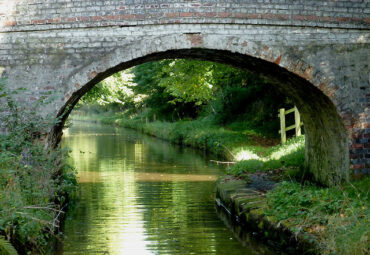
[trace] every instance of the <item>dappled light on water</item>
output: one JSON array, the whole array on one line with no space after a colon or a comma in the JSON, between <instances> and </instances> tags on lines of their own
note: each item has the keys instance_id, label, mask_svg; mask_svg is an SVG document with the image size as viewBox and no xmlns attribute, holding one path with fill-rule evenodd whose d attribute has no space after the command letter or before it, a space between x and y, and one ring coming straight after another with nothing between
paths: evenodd
<instances>
[{"instance_id":1,"label":"dappled light on water","mask_svg":"<svg viewBox=\"0 0 370 255\"><path fill-rule=\"evenodd\" d=\"M196 182L213 181L217 180L218 176L216 175L208 175L186 174L173 174L151 173L133 173L130 177L136 181L153 182ZM79 183L91 183L106 182L112 180L122 180L128 177L126 174L118 173L106 173L85 171L83 172L79 172L78 177Z\"/></svg>"}]
</instances>

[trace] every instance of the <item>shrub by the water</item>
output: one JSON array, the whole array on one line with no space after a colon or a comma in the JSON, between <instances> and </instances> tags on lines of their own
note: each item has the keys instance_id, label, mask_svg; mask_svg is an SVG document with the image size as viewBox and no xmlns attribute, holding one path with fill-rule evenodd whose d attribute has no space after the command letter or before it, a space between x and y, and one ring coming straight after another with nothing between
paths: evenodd
<instances>
[{"instance_id":1,"label":"shrub by the water","mask_svg":"<svg viewBox=\"0 0 370 255\"><path fill-rule=\"evenodd\" d=\"M51 126L55 120L48 118L42 118L37 115L36 107L22 107L16 104L9 92L4 91L3 84L0 88L0 96L3 101L0 111L1 124L5 131L0 134L0 235L12 243L19 253L25 254L31 251L41 253L45 251L49 238L57 232L65 203L69 193L75 188L76 182L74 171L63 159L69 153L60 149L47 149L41 139L40 131L45 130ZM13 254L9 243L0 238L0 250L5 254ZM48 103L42 99L37 103Z\"/></svg>"},{"instance_id":2,"label":"shrub by the water","mask_svg":"<svg viewBox=\"0 0 370 255\"><path fill-rule=\"evenodd\" d=\"M1 236L0 237L0 254L5 255L15 255L19 254L17 252L10 242L6 240Z\"/></svg>"}]
</instances>

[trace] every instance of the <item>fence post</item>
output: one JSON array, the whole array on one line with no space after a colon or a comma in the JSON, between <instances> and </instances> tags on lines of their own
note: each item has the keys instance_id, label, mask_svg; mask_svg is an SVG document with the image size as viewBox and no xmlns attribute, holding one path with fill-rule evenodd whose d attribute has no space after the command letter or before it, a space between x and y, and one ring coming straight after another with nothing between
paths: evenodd
<instances>
[{"instance_id":1,"label":"fence post","mask_svg":"<svg viewBox=\"0 0 370 255\"><path fill-rule=\"evenodd\" d=\"M153 116L153 120L155 123L156 119L156 114L154 114Z\"/></svg>"},{"instance_id":2,"label":"fence post","mask_svg":"<svg viewBox=\"0 0 370 255\"><path fill-rule=\"evenodd\" d=\"M146 115L146 124L148 124L149 120L148 122L148 117Z\"/></svg>"},{"instance_id":3,"label":"fence post","mask_svg":"<svg viewBox=\"0 0 370 255\"><path fill-rule=\"evenodd\" d=\"M280 110L280 124L281 140L282 144L285 144L286 140L286 132L285 127L286 129L285 120L285 110L286 109L282 108Z\"/></svg>"},{"instance_id":4,"label":"fence post","mask_svg":"<svg viewBox=\"0 0 370 255\"><path fill-rule=\"evenodd\" d=\"M296 106L294 108L295 124L296 137L297 136L301 136L301 124L300 115L298 110Z\"/></svg>"}]
</instances>

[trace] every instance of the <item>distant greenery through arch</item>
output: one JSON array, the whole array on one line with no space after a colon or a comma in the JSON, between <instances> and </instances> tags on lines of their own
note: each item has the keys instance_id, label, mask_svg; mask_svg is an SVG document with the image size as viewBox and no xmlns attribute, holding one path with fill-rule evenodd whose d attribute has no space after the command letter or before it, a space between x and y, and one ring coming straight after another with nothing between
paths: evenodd
<instances>
[{"instance_id":1,"label":"distant greenery through arch","mask_svg":"<svg viewBox=\"0 0 370 255\"><path fill-rule=\"evenodd\" d=\"M279 145L279 121L277 116L279 108L290 108L294 105L287 97L259 76L222 64L198 60L168 59L143 64L113 75L96 86L84 96L71 117L78 120L97 120L103 123L132 128L174 143L195 147L202 150L208 151L228 162L217 163L234 163L227 171L225 178L250 181L250 176L268 173L278 173L277 179L281 181L278 186L266 194L266 204L261 213L270 217L285 225L296 235L303 233L312 239L320 249L320 254L368 254L369 221L365 218L369 215L368 198L369 194L366 190L369 182L369 177L360 181L327 188L313 184L303 168L305 153L305 136L292 138L284 145ZM287 119L288 124L293 120Z\"/></svg>"},{"instance_id":2,"label":"distant greenery through arch","mask_svg":"<svg viewBox=\"0 0 370 255\"><path fill-rule=\"evenodd\" d=\"M78 104L77 109L87 104L90 109L125 112L127 116L131 118L140 115L151 117L155 115L157 120L172 121L201 118L211 119L215 124L225 125L233 123L234 128L242 128L247 125L251 128L256 129L271 137L278 136L277 132L279 123L275 115L279 107L289 107L293 104L286 97L265 81L254 74L226 65L208 61L177 59L173 59L145 63L113 75L97 85L84 95Z\"/></svg>"}]
</instances>

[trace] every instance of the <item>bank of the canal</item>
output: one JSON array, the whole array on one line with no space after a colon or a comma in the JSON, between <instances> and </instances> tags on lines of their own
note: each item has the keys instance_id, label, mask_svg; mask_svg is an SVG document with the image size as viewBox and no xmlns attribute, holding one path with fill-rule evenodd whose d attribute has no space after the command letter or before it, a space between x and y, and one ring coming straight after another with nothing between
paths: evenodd
<instances>
[{"instance_id":1,"label":"bank of the canal","mask_svg":"<svg viewBox=\"0 0 370 255\"><path fill-rule=\"evenodd\" d=\"M279 145L279 139L268 137L251 130L246 129L240 130L216 125L209 121L202 119L172 122L155 121L151 122L146 122L141 119L130 119L119 114L106 113L104 114L85 114L75 114L70 117L73 120L101 122L100 123L137 130L141 132L170 142L176 144L188 146L210 153L216 158L230 162L237 163L242 162L242 165L238 164L236 168L244 168L247 166L254 169L259 168L268 169L286 167L298 167L303 165L304 157L304 135L283 146Z\"/></svg>"},{"instance_id":2,"label":"bank of the canal","mask_svg":"<svg viewBox=\"0 0 370 255\"><path fill-rule=\"evenodd\" d=\"M288 254L320 254L319 247L314 236L304 231L298 233L293 231L290 226L280 222L276 217L266 215L265 212L269 205L266 197L266 193L274 188L277 183L270 179L269 175L265 173L257 173L251 175L249 181L231 176L224 176L218 180L216 188L216 202L219 207L226 211L233 222L243 227L243 229L253 234L255 237L278 250Z\"/></svg>"},{"instance_id":3,"label":"bank of the canal","mask_svg":"<svg viewBox=\"0 0 370 255\"><path fill-rule=\"evenodd\" d=\"M240 150L241 143L226 143L230 137L225 133L219 132L215 135L212 131L207 134L207 127L197 134L196 126L192 131L192 126L180 127L185 123L165 124L159 122L147 123L136 120L127 120L114 116L93 117L89 116L84 120L93 120L108 124L132 128L169 141L203 149L229 160L239 160L234 156L239 151L247 157L241 160L228 170L229 174L218 181L216 191L218 205L230 213L234 223L242 225L244 229L255 234L262 240L278 249L288 253L311 254L357 254L364 255L369 253L369 191L370 181L369 177L339 186L327 188L306 181L300 170L302 160L304 139L299 139L289 143L285 146L278 146L268 149L259 147L248 138L250 142L244 142L244 148ZM206 133L202 143L193 142ZM213 146L224 143L229 146Z\"/></svg>"},{"instance_id":4,"label":"bank of the canal","mask_svg":"<svg viewBox=\"0 0 370 255\"><path fill-rule=\"evenodd\" d=\"M9 144L16 143L14 137L3 137L0 137L0 147L8 149L5 152L0 149L0 187L1 191L0 198L0 255L17 254L43 254L48 251L59 235L60 225L62 224L70 197L76 187L75 170L63 161L68 155L60 150L50 151L45 149L44 145L37 142L23 142L21 151L14 148L10 148Z\"/></svg>"},{"instance_id":5,"label":"bank of the canal","mask_svg":"<svg viewBox=\"0 0 370 255\"><path fill-rule=\"evenodd\" d=\"M237 178L233 176L224 176L218 181L216 191L216 199L218 206L227 211L234 222L250 232L254 233L258 238L271 246L288 254L369 254L369 196L368 189L370 182L368 178L331 188L321 187L309 183L301 184L295 181L286 181L281 175L281 169L276 171L258 172L244 176L244 178Z\"/></svg>"}]
</instances>

